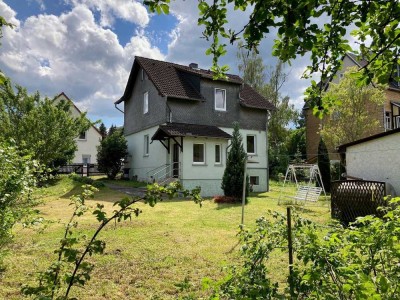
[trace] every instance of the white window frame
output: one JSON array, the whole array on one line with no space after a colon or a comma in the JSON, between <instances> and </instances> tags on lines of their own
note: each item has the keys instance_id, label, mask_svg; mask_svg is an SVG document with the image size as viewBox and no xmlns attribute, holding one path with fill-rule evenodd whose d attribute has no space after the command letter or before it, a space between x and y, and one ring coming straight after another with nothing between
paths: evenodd
<instances>
[{"instance_id":1,"label":"white window frame","mask_svg":"<svg viewBox=\"0 0 400 300\"><path fill-rule=\"evenodd\" d=\"M149 143L150 145L149 139L149 135L144 135L144 153L143 151L145 157L149 156Z\"/></svg>"},{"instance_id":2,"label":"white window frame","mask_svg":"<svg viewBox=\"0 0 400 300\"><path fill-rule=\"evenodd\" d=\"M86 131L79 133L78 140L83 140L81 141L86 140L87 140L87 131ZM81 137L82 133L84 137L82 139Z\"/></svg>"},{"instance_id":3,"label":"white window frame","mask_svg":"<svg viewBox=\"0 0 400 300\"><path fill-rule=\"evenodd\" d=\"M384 115L385 121L385 130L391 130L392 128L392 116L391 112L386 111Z\"/></svg>"},{"instance_id":4,"label":"white window frame","mask_svg":"<svg viewBox=\"0 0 400 300\"><path fill-rule=\"evenodd\" d=\"M248 155L256 155L257 153L257 136L253 134L250 134L246 135L246 151ZM248 142L248 137L253 137L254 139L254 152L249 152L248 145L249 147Z\"/></svg>"},{"instance_id":5,"label":"white window frame","mask_svg":"<svg viewBox=\"0 0 400 300\"><path fill-rule=\"evenodd\" d=\"M215 149L215 164L217 165L221 165L222 163L222 144L215 144L214 151ZM219 154L219 161L217 161L217 154L218 152ZM219 147L219 151L217 152L217 146Z\"/></svg>"},{"instance_id":6,"label":"white window frame","mask_svg":"<svg viewBox=\"0 0 400 300\"><path fill-rule=\"evenodd\" d=\"M260 181L259 176L249 176L249 183L254 186L258 186L260 185ZM251 182L251 178L256 178L255 181L257 183L252 184Z\"/></svg>"},{"instance_id":7,"label":"white window frame","mask_svg":"<svg viewBox=\"0 0 400 300\"><path fill-rule=\"evenodd\" d=\"M149 99L148 95L148 92L145 92L143 95L143 114L149 113L148 112L149 108L149 104L148 97Z\"/></svg>"},{"instance_id":8,"label":"white window frame","mask_svg":"<svg viewBox=\"0 0 400 300\"><path fill-rule=\"evenodd\" d=\"M193 164L196 165L205 165L206 161L206 147L205 143L193 143L193 153L192 151L193 158L192 156ZM203 149L203 161L195 161L194 152L195 145L202 145Z\"/></svg>"},{"instance_id":9,"label":"white window frame","mask_svg":"<svg viewBox=\"0 0 400 300\"><path fill-rule=\"evenodd\" d=\"M226 105L227 107L226 98L226 91L225 89L215 88L214 93L214 106L215 110L222 111L226 111ZM217 107L217 100L216 102L217 91L223 91L224 99L224 107L222 108Z\"/></svg>"}]
</instances>

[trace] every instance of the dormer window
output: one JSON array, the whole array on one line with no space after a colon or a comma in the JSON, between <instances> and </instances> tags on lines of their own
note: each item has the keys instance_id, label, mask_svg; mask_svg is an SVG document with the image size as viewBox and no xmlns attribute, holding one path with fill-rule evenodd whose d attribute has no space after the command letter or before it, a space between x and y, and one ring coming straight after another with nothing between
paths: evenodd
<instances>
[{"instance_id":1,"label":"dormer window","mask_svg":"<svg viewBox=\"0 0 400 300\"><path fill-rule=\"evenodd\" d=\"M215 92L215 110L226 111L226 90L222 89L217 89L216 87Z\"/></svg>"},{"instance_id":2,"label":"dormer window","mask_svg":"<svg viewBox=\"0 0 400 300\"><path fill-rule=\"evenodd\" d=\"M143 114L149 113L148 112L148 92L146 92L144 93L143 104Z\"/></svg>"}]
</instances>

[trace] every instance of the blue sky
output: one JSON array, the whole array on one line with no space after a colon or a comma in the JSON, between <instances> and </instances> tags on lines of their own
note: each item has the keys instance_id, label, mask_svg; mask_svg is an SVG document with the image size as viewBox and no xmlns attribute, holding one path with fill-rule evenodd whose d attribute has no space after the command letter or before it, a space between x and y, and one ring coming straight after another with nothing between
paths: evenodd
<instances>
[{"instance_id":1,"label":"blue sky","mask_svg":"<svg viewBox=\"0 0 400 300\"><path fill-rule=\"evenodd\" d=\"M135 55L143 56L183 64L197 62L201 68L210 69L212 58L204 54L209 44L201 36L201 29L197 24L198 15L197 2L183 1L172 1L170 16L150 14L141 1L131 0L6 0L0 3L0 14L15 25L14 29L4 29L0 55L0 69L15 82L25 87L31 92L38 90L44 96L52 97L64 91L82 111L87 111L91 120L102 120L108 128L111 124L123 125L123 115L115 109L113 103L120 98L124 90ZM299 80L307 61L304 57L292 63L286 70L290 74L282 91L282 95L288 95L297 108L301 108L304 90L309 81ZM273 65L277 60L270 55L273 38L273 33L266 37L259 50L266 65ZM230 73L237 73L236 46L229 46L227 55L220 62L231 67ZM239 17L233 11L231 15L232 24L239 27L244 24L247 18Z\"/></svg>"}]
</instances>

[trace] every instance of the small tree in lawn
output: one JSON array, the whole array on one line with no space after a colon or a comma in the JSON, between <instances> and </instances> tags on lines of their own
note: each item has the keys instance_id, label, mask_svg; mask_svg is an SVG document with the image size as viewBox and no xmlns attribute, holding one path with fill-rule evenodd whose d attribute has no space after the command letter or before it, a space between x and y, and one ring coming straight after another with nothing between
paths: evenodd
<instances>
[{"instance_id":1,"label":"small tree in lawn","mask_svg":"<svg viewBox=\"0 0 400 300\"><path fill-rule=\"evenodd\" d=\"M318 166L321 173L322 181L326 192L330 192L330 182L331 178L330 171L330 162L328 153L327 148L322 138L319 143L318 150Z\"/></svg>"},{"instance_id":2,"label":"small tree in lawn","mask_svg":"<svg viewBox=\"0 0 400 300\"><path fill-rule=\"evenodd\" d=\"M234 198L238 201L240 201L242 196L243 188L244 162L245 162L246 154L243 147L241 134L239 132L239 124L235 122L232 140L230 150L228 154L225 171L223 176L221 188L223 189L225 196Z\"/></svg>"},{"instance_id":3,"label":"small tree in lawn","mask_svg":"<svg viewBox=\"0 0 400 300\"><path fill-rule=\"evenodd\" d=\"M103 139L97 149L98 150L97 157L98 166L99 170L105 173L109 179L115 179L116 175L120 172L123 162L123 160L128 153L127 148L127 142L121 131L116 131L104 139Z\"/></svg>"}]
</instances>

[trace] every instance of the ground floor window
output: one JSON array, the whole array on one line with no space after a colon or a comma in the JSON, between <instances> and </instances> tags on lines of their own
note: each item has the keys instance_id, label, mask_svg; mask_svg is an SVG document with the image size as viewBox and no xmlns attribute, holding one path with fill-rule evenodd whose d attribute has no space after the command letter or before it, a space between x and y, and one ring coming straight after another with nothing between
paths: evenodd
<instances>
[{"instance_id":1,"label":"ground floor window","mask_svg":"<svg viewBox=\"0 0 400 300\"><path fill-rule=\"evenodd\" d=\"M215 147L215 164L221 164L222 162L222 148L220 144L216 144Z\"/></svg>"},{"instance_id":2,"label":"ground floor window","mask_svg":"<svg viewBox=\"0 0 400 300\"><path fill-rule=\"evenodd\" d=\"M144 156L148 156L149 154L149 135L145 135L144 138Z\"/></svg>"},{"instance_id":3,"label":"ground floor window","mask_svg":"<svg viewBox=\"0 0 400 300\"><path fill-rule=\"evenodd\" d=\"M259 176L250 176L249 180L251 185L259 185Z\"/></svg>"},{"instance_id":4,"label":"ground floor window","mask_svg":"<svg viewBox=\"0 0 400 300\"><path fill-rule=\"evenodd\" d=\"M200 143L197 143L193 144L193 163L202 164L206 163L205 162L205 144Z\"/></svg>"},{"instance_id":5,"label":"ground floor window","mask_svg":"<svg viewBox=\"0 0 400 300\"><path fill-rule=\"evenodd\" d=\"M255 155L256 153L256 136L254 135L247 135L246 140L246 142L247 154L251 154Z\"/></svg>"}]
</instances>

